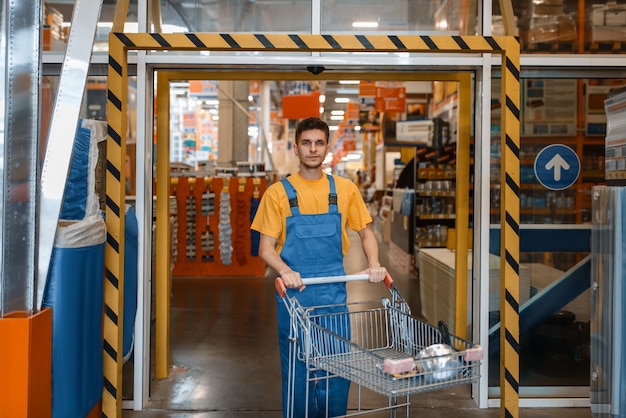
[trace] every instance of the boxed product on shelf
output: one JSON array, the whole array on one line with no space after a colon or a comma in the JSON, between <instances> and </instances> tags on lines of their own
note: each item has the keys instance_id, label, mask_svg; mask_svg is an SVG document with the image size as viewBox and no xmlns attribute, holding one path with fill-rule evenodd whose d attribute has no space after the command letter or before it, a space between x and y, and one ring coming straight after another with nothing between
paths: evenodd
<instances>
[{"instance_id":1,"label":"boxed product on shelf","mask_svg":"<svg viewBox=\"0 0 626 418\"><path fill-rule=\"evenodd\" d=\"M522 127L522 135L529 136L576 136L576 127L575 123L559 122L533 122L531 123L524 123Z\"/></svg>"},{"instance_id":2,"label":"boxed product on shelf","mask_svg":"<svg viewBox=\"0 0 626 418\"><path fill-rule=\"evenodd\" d=\"M573 79L525 79L522 86L522 97L523 115L522 134L529 136L576 136L577 110L577 80Z\"/></svg>"},{"instance_id":3,"label":"boxed product on shelf","mask_svg":"<svg viewBox=\"0 0 626 418\"><path fill-rule=\"evenodd\" d=\"M63 14L56 9L45 4L44 7L44 24L42 34L43 49L48 51L51 50L63 50L65 47L66 37L66 33L63 27Z\"/></svg>"},{"instance_id":4,"label":"boxed product on shelf","mask_svg":"<svg viewBox=\"0 0 626 418\"><path fill-rule=\"evenodd\" d=\"M585 130L587 135L602 135L606 134L606 115L604 111L604 101L606 98L609 91L615 87L606 85L591 85L587 83L585 87L586 88L585 103Z\"/></svg>"},{"instance_id":5,"label":"boxed product on shelf","mask_svg":"<svg viewBox=\"0 0 626 418\"><path fill-rule=\"evenodd\" d=\"M559 6L563 6L563 0L532 0L533 6L540 5L546 5Z\"/></svg>"},{"instance_id":6,"label":"boxed product on shelf","mask_svg":"<svg viewBox=\"0 0 626 418\"><path fill-rule=\"evenodd\" d=\"M563 13L563 0L533 0L532 5L532 12L533 16L550 15L558 15Z\"/></svg>"},{"instance_id":7,"label":"boxed product on shelf","mask_svg":"<svg viewBox=\"0 0 626 418\"><path fill-rule=\"evenodd\" d=\"M591 14L591 42L623 42L626 38L626 5L613 2L608 2L605 4L592 5Z\"/></svg>"},{"instance_id":8,"label":"boxed product on shelf","mask_svg":"<svg viewBox=\"0 0 626 418\"><path fill-rule=\"evenodd\" d=\"M577 39L577 32L575 20L570 15L564 14L555 14L553 15L536 15L531 18L528 34L528 40L529 44L546 43L575 42Z\"/></svg>"},{"instance_id":9,"label":"boxed product on shelf","mask_svg":"<svg viewBox=\"0 0 626 418\"><path fill-rule=\"evenodd\" d=\"M503 16L499 15L492 16L492 21L491 30L492 36L503 36L507 35L506 32L504 23ZM513 27L515 28L519 28L519 20L517 16L513 16L513 22L514 20ZM517 35L517 33L514 34Z\"/></svg>"},{"instance_id":10,"label":"boxed product on shelf","mask_svg":"<svg viewBox=\"0 0 626 418\"><path fill-rule=\"evenodd\" d=\"M396 121L396 139L399 141L403 141L426 145L431 145L434 132L434 124L432 120L412 120L408 121Z\"/></svg>"}]
</instances>

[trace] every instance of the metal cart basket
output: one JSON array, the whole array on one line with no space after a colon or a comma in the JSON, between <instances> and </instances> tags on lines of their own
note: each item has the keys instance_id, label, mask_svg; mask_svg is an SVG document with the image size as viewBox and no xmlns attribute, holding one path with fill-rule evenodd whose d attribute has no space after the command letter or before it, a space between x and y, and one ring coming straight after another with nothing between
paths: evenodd
<instances>
[{"instance_id":1,"label":"metal cart basket","mask_svg":"<svg viewBox=\"0 0 626 418\"><path fill-rule=\"evenodd\" d=\"M392 297L379 300L348 303L344 312L318 313L335 305L303 307L295 297L289 297L281 279L276 279L276 287L291 317L290 348L290 362L303 361L309 371L328 371L330 378L338 376L389 398L389 405L375 410L390 409L405 406L409 417L409 394L471 383L478 380L480 363L483 355L482 347L448 333L445 323L440 322L438 328L412 316L407 303L389 277L384 281ZM304 285L360 280L367 280L368 275L354 275L321 278L303 279ZM359 395L358 415L363 413ZM398 397L407 401L398 405Z\"/></svg>"}]
</instances>

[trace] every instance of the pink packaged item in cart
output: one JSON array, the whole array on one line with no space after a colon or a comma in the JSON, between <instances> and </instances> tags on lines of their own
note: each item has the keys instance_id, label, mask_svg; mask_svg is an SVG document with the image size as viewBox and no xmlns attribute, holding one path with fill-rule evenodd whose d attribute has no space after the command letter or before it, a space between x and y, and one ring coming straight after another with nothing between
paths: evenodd
<instances>
[{"instance_id":1,"label":"pink packaged item in cart","mask_svg":"<svg viewBox=\"0 0 626 418\"><path fill-rule=\"evenodd\" d=\"M383 362L383 371L393 375L407 373L412 371L415 367L414 359L409 357L410 358L398 359L385 359Z\"/></svg>"}]
</instances>

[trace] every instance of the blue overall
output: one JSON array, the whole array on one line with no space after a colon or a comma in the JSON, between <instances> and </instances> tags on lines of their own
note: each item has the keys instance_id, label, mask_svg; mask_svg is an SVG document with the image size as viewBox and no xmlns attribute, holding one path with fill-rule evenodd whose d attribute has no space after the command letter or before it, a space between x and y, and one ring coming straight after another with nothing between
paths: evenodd
<instances>
[{"instance_id":1,"label":"blue overall","mask_svg":"<svg viewBox=\"0 0 626 418\"><path fill-rule=\"evenodd\" d=\"M290 202L292 215L286 219L286 238L280 256L289 267L300 274L302 278L336 276L345 275L343 261L341 215L338 210L334 179L328 174L330 184L329 209L327 213L319 214L300 214L295 188L287 179L281 180ZM308 417L332 417L346 414L348 393L350 382L342 378L335 377L309 382ZM346 312L346 286L343 282L307 286L301 293L298 289L287 289L288 297L296 297L303 306L314 306L334 304L341 305L316 310L316 313ZM289 346L290 316L281 298L277 295L278 311L278 328L282 378L282 401L283 417L288 417L287 412L289 365ZM298 359L295 363L295 386L293 390L293 417L298 418L305 417L306 364ZM342 335L349 340L349 329ZM326 398L328 392L328 416L326 412Z\"/></svg>"}]
</instances>

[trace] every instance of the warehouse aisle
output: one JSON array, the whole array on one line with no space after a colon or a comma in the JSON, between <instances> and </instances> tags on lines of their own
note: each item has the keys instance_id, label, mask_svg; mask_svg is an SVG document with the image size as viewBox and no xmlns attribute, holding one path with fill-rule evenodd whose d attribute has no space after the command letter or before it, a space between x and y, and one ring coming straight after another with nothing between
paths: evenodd
<instances>
[{"instance_id":1,"label":"warehouse aisle","mask_svg":"<svg viewBox=\"0 0 626 418\"><path fill-rule=\"evenodd\" d=\"M122 416L133 418L180 417L205 418L269 418L280 417L280 376L275 316L276 308L273 278L217 278L201 279L176 277L172 284L171 333L171 373L168 379L152 381L150 400L145 411L124 411ZM459 386L453 388L415 395L411 400L411 416L423 418L459 416L464 417L499 417L499 409L479 410L470 398L469 387ZM399 267L398 259L390 259L389 244L380 243L381 262L387 266L396 284L411 306L414 316L420 312L418 279L414 274ZM350 300L371 300L389 294L384 286L360 282L348 283ZM566 413L569 418L589 418L591 414L588 409L577 408L565 410L526 410L521 412L521 417L551 417ZM346 259L346 269L349 274L364 268L365 260L361 253L358 235L353 235L351 250ZM365 408L385 407L388 398L370 394L361 403ZM357 390L352 390L351 406L357 405ZM387 412L365 415L371 417L388 417Z\"/></svg>"}]
</instances>

